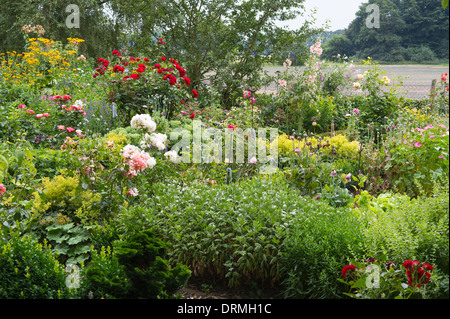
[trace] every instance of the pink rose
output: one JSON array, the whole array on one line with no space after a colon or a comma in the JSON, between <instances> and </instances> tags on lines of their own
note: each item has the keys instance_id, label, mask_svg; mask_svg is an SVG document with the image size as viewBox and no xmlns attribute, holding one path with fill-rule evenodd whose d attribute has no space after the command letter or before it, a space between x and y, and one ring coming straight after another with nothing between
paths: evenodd
<instances>
[{"instance_id":1,"label":"pink rose","mask_svg":"<svg viewBox=\"0 0 450 319\"><path fill-rule=\"evenodd\" d=\"M65 130L67 130L67 132L71 132L75 131L75 129L71 127L69 127Z\"/></svg>"},{"instance_id":2,"label":"pink rose","mask_svg":"<svg viewBox=\"0 0 450 319\"><path fill-rule=\"evenodd\" d=\"M37 119L38 117L38 119L43 117L45 115L41 114L37 114L36 117Z\"/></svg>"},{"instance_id":3,"label":"pink rose","mask_svg":"<svg viewBox=\"0 0 450 319\"><path fill-rule=\"evenodd\" d=\"M59 125L56 127L60 130L65 130L65 126L61 125Z\"/></svg>"},{"instance_id":4,"label":"pink rose","mask_svg":"<svg viewBox=\"0 0 450 319\"><path fill-rule=\"evenodd\" d=\"M44 113L43 115L44 117L48 117L51 115L48 113Z\"/></svg>"}]
</instances>

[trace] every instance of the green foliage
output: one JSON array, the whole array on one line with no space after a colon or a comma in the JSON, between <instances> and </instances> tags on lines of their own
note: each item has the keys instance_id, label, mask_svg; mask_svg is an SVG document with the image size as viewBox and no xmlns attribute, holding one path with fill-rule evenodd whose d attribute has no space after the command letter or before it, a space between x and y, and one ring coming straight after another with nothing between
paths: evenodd
<instances>
[{"instance_id":1,"label":"green foliage","mask_svg":"<svg viewBox=\"0 0 450 319\"><path fill-rule=\"evenodd\" d=\"M54 251L58 255L61 262L67 265L72 265L79 264L85 261L89 258L90 247L90 235L88 231L90 227L79 225L75 226L74 223L68 223L63 225L57 224L51 225L46 227L46 238L53 247Z\"/></svg>"},{"instance_id":2,"label":"green foliage","mask_svg":"<svg viewBox=\"0 0 450 319\"><path fill-rule=\"evenodd\" d=\"M290 230L284 242L285 252L282 264L282 271L285 278L283 282L285 298L337 298L341 294L343 286L336 281L340 270L345 264L345 258L352 258L358 256L363 252L361 242L363 238L362 231L362 225L349 208L334 208L323 202L317 202L315 205L295 216Z\"/></svg>"},{"instance_id":3,"label":"green foliage","mask_svg":"<svg viewBox=\"0 0 450 319\"><path fill-rule=\"evenodd\" d=\"M141 207L131 207L121 212L118 221L126 230L134 232L149 225L154 225L164 240L169 244L168 255L173 262L180 262L189 266L195 276L211 275L233 287L252 282L273 284L280 279L279 267L282 254L282 244L291 220L296 213L305 209L313 210L314 202L306 199L298 198L282 179L276 176L272 179L256 176L251 180L246 180L228 185L209 185L194 183L187 187L170 183L156 183L152 189L152 196L147 199Z\"/></svg>"},{"instance_id":4,"label":"green foliage","mask_svg":"<svg viewBox=\"0 0 450 319\"><path fill-rule=\"evenodd\" d=\"M447 188L439 191L432 197L421 197L411 200L407 195L393 194L383 194L372 200L367 208L361 206L360 211L362 220L366 225L364 231L364 240L368 255L373 256L387 255L388 259L395 260L418 259L431 263L445 274L449 274L449 201Z\"/></svg>"},{"instance_id":5,"label":"green foliage","mask_svg":"<svg viewBox=\"0 0 450 319\"><path fill-rule=\"evenodd\" d=\"M95 297L153 299L165 299L176 298L175 293L180 289L184 287L191 274L187 267L179 264L172 268L169 266L169 262L165 259L166 253L166 246L160 239L156 238L154 232L150 230L145 230L113 243L113 251L102 249L100 255L95 252L92 262L86 267L83 291L91 291Z\"/></svg>"},{"instance_id":6,"label":"green foliage","mask_svg":"<svg viewBox=\"0 0 450 319\"><path fill-rule=\"evenodd\" d=\"M357 57L365 59L369 56L379 61L390 62L399 62L403 61L428 62L435 56L439 59L447 59L448 55L449 32L448 8L443 9L440 1L432 0L409 0L405 1L395 0L372 0L360 6L355 18L346 30L345 34L349 39L355 48ZM373 4L377 5L380 9L380 28L366 28L366 21L368 17L367 6Z\"/></svg>"},{"instance_id":7,"label":"green foliage","mask_svg":"<svg viewBox=\"0 0 450 319\"><path fill-rule=\"evenodd\" d=\"M83 221L83 222L96 220L102 214L98 205L101 198L100 194L94 193L87 190L83 190L78 177L67 177L63 175L57 175L51 180L45 177L43 179L43 189L33 193L34 198L33 211L37 218L44 216L55 216L59 213L77 221Z\"/></svg>"},{"instance_id":8,"label":"green foliage","mask_svg":"<svg viewBox=\"0 0 450 319\"><path fill-rule=\"evenodd\" d=\"M115 256L110 246L106 246L108 248L102 247L98 250L92 250L92 258L86 266L82 268L80 274L83 278L80 283L80 287L76 292L77 296L83 299L85 298L96 299L104 298L109 299L122 298L126 296L127 292L130 287L130 283L127 279L124 266L120 264L118 260Z\"/></svg>"},{"instance_id":9,"label":"green foliage","mask_svg":"<svg viewBox=\"0 0 450 319\"><path fill-rule=\"evenodd\" d=\"M47 244L41 244L27 236L20 236L12 234L10 239L0 238L0 276L1 280L0 291L0 299L52 299L67 298L70 292L66 286L66 274L64 268L57 260Z\"/></svg>"},{"instance_id":10,"label":"green foliage","mask_svg":"<svg viewBox=\"0 0 450 319\"><path fill-rule=\"evenodd\" d=\"M261 72L263 64L269 61L268 55L273 53L275 58L279 59L286 48L296 43L302 43L315 33L310 20L297 30L291 31L278 26L273 22L293 19L301 13L304 0L282 1L206 1L198 5L193 2L177 1L171 3L158 1L135 3L124 1L118 1L117 12L122 12L132 32L131 37L136 44L132 49L132 54L160 51L171 52L172 57L185 63L187 72L191 75L193 88L200 88L205 77L209 77L212 85L219 96L222 105L230 107L241 94L244 89L254 88L256 91L261 85ZM162 38L168 45L156 44L158 38Z\"/></svg>"}]
</instances>

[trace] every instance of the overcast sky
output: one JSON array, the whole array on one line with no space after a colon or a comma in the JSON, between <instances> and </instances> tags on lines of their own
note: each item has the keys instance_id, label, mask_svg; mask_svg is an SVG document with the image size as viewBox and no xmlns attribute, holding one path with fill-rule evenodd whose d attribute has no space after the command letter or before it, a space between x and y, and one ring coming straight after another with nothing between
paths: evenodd
<instances>
[{"instance_id":1,"label":"overcast sky","mask_svg":"<svg viewBox=\"0 0 450 319\"><path fill-rule=\"evenodd\" d=\"M334 31L340 29L346 29L353 20L357 11L362 3L367 3L369 0L305 0L305 7L309 13L313 8L317 8L317 12L315 16L317 20L317 26L323 26L329 19L330 31ZM290 28L295 29L299 28L305 18L300 18L289 22L285 22L281 25L288 25Z\"/></svg>"}]
</instances>

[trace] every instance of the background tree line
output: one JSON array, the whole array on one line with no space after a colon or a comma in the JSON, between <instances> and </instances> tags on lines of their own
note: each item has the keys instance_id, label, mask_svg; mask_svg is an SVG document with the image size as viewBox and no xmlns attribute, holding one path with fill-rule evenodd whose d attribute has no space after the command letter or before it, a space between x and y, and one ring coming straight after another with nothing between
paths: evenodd
<instances>
[{"instance_id":1,"label":"background tree line","mask_svg":"<svg viewBox=\"0 0 450 319\"><path fill-rule=\"evenodd\" d=\"M324 47L324 58L333 59L339 54L363 58L371 57L376 60L384 62L398 62L409 61L417 63L428 63L448 60L449 54L449 10L447 6L444 10L441 0L369 0L368 3L362 4L354 19L343 34L333 36ZM377 4L380 9L380 28L366 28L366 20L370 13L365 12L369 4Z\"/></svg>"}]
</instances>

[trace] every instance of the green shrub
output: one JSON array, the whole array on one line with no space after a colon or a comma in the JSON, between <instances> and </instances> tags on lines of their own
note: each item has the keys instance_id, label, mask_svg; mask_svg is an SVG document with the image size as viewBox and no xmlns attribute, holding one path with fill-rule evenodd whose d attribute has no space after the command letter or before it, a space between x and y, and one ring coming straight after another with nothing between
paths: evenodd
<instances>
[{"instance_id":1,"label":"green shrub","mask_svg":"<svg viewBox=\"0 0 450 319\"><path fill-rule=\"evenodd\" d=\"M364 240L367 253L372 256L387 255L390 260L398 260L417 259L432 264L446 274L449 274L449 202L448 189L441 191L432 197L421 197L411 200L407 195L393 194L383 194L372 200L366 209L361 209L361 220L366 224L364 232Z\"/></svg>"},{"instance_id":2,"label":"green shrub","mask_svg":"<svg viewBox=\"0 0 450 319\"><path fill-rule=\"evenodd\" d=\"M145 230L121 240L115 241L113 245L113 252L103 249L100 254L95 253L91 263L83 270L84 276L81 292L86 296L87 291L92 297L123 298L144 298L148 299L163 298L175 298L174 294L186 284L190 276L190 272L187 267L179 264L172 268L169 267L169 262L165 259L166 253L166 244L156 237L152 230Z\"/></svg>"},{"instance_id":3,"label":"green shrub","mask_svg":"<svg viewBox=\"0 0 450 319\"><path fill-rule=\"evenodd\" d=\"M91 253L92 257L88 264L80 270L82 278L79 289L77 289L77 296L82 299L86 298L97 299L104 298L108 299L121 298L125 297L130 285L130 284L127 280L124 266L120 264L109 246L107 248L103 247L98 251L93 249Z\"/></svg>"},{"instance_id":4,"label":"green shrub","mask_svg":"<svg viewBox=\"0 0 450 319\"><path fill-rule=\"evenodd\" d=\"M347 259L362 254L362 248L360 244L363 238L361 224L349 208L334 208L323 202L319 202L311 206L301 214L297 214L292 223L291 230L285 240L284 244L286 252L283 259L282 270L284 278L283 285L285 298L312 298L316 299L327 298L336 298L340 296L344 285L336 281Z\"/></svg>"},{"instance_id":5,"label":"green shrub","mask_svg":"<svg viewBox=\"0 0 450 319\"><path fill-rule=\"evenodd\" d=\"M11 239L7 240L0 238L0 276L1 280L0 289L0 299L51 299L64 298L68 297L69 291L66 285L66 274L63 267L52 254L48 246L40 244L36 241L26 236L20 237L13 234Z\"/></svg>"},{"instance_id":6,"label":"green shrub","mask_svg":"<svg viewBox=\"0 0 450 319\"><path fill-rule=\"evenodd\" d=\"M166 183L156 183L152 189L152 196L140 207L130 207L119 214L119 223L132 230L141 229L149 225L155 225L162 238L169 243L168 255L172 262L180 262L189 266L195 276L211 275L218 280L222 280L230 286L236 286L250 282L273 283L279 279L279 262L282 255L281 245L292 216L302 209L302 204L313 205L308 200L298 198L281 177L273 181L256 176L255 179L226 185L191 184L189 187Z\"/></svg>"}]
</instances>

